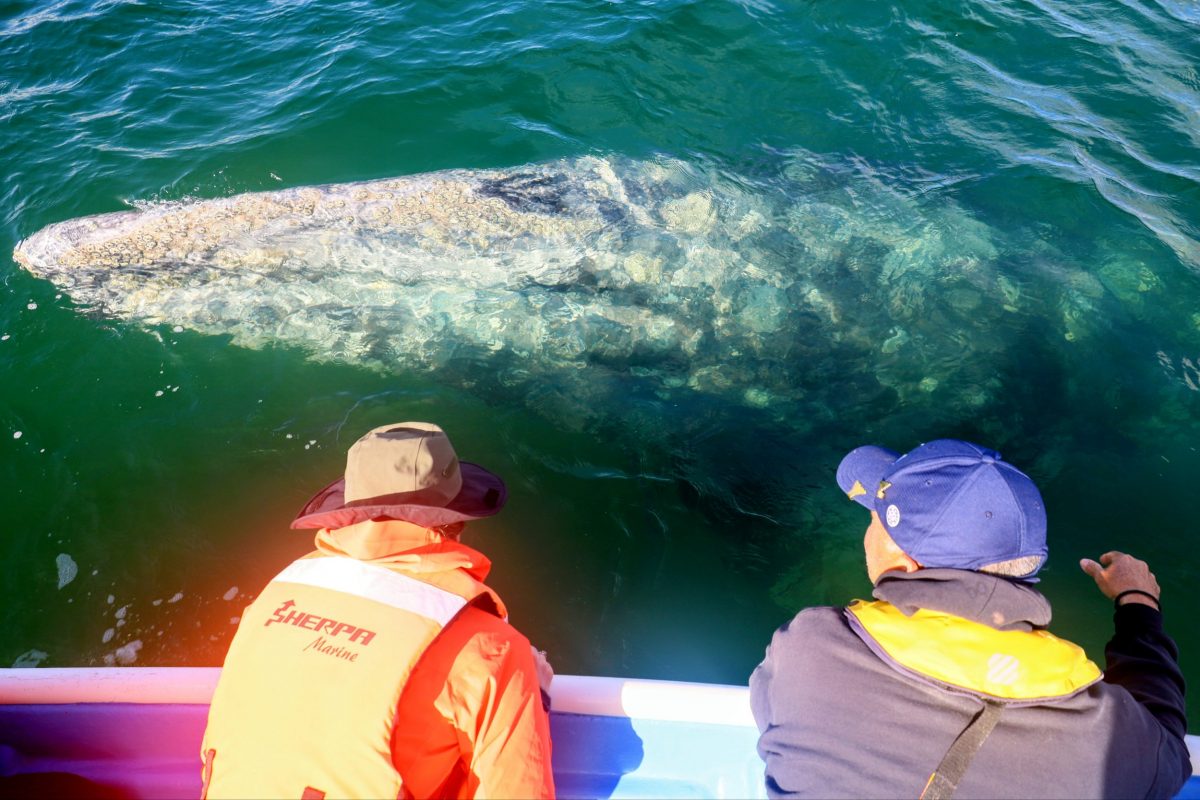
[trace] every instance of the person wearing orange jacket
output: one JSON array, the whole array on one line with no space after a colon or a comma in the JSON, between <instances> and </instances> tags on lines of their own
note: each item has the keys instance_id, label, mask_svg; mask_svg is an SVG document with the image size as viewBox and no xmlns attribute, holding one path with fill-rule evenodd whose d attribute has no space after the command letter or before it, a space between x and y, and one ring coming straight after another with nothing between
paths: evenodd
<instances>
[{"instance_id":1,"label":"person wearing orange jacket","mask_svg":"<svg viewBox=\"0 0 1200 800\"><path fill-rule=\"evenodd\" d=\"M491 561L458 540L466 522L498 513L507 498L503 480L478 465L459 461L445 432L432 423L404 422L373 429L350 447L345 475L310 499L291 527L316 530L316 550L292 563L270 582L242 616L214 695L202 747L205 798L445 797L450 798L546 798L554 796L546 689L553 674L543 655L507 622L503 601L484 584Z\"/></svg>"}]
</instances>

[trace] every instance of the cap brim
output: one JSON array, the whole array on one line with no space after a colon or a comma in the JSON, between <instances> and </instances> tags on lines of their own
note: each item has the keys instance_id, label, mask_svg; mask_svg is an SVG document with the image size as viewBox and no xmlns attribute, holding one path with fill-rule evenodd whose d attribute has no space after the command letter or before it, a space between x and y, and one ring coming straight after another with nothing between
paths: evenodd
<instances>
[{"instance_id":1,"label":"cap brim","mask_svg":"<svg viewBox=\"0 0 1200 800\"><path fill-rule=\"evenodd\" d=\"M880 482L899 458L901 454L879 446L864 446L855 449L844 457L838 467L836 476L838 485L848 497L866 508L873 510L876 493Z\"/></svg>"},{"instance_id":2,"label":"cap brim","mask_svg":"<svg viewBox=\"0 0 1200 800\"><path fill-rule=\"evenodd\" d=\"M463 485L458 494L446 506L432 506L409 504L345 506L343 478L328 485L308 501L290 525L294 529L339 528L376 518L398 519L429 528L488 517L499 512L507 500L506 486L500 477L478 465L468 462L459 462Z\"/></svg>"}]
</instances>

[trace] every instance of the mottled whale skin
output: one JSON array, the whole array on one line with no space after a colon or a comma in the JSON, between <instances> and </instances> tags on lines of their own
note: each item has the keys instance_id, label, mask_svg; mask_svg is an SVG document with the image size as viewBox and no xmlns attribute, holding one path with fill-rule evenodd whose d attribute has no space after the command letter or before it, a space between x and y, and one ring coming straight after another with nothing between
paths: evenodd
<instances>
[{"instance_id":1,"label":"mottled whale skin","mask_svg":"<svg viewBox=\"0 0 1200 800\"><path fill-rule=\"evenodd\" d=\"M158 204L52 224L18 244L14 259L28 271L55 283L81 308L107 317L230 336L248 348L275 343L303 348L312 357L436 375L454 385L518 396L533 407L579 424L625 414L643 401L652 405L705 396L727 406L758 409L801 426L836 415L840 397L886 391L902 399L928 395L931 381L955 388L962 403L979 405L988 391L988 369L960 357L965 344L940 334L948 316L975 319L992 312L980 295L1015 296L987 266L995 254L987 228L952 207L931 212L879 186L833 187L803 164L779 171L780 181L764 185L675 160L589 156L506 169L448 171L377 181L309 187ZM848 360L876 363L866 386L859 370L840 369ZM954 374L932 379L922 367L936 363ZM939 300L957 292L960 308Z\"/></svg>"}]
</instances>

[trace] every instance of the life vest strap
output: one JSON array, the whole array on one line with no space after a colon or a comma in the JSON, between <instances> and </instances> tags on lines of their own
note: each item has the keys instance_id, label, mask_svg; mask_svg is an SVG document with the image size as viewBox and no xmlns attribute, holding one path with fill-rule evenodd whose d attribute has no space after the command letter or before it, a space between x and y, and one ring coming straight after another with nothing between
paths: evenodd
<instances>
[{"instance_id":1,"label":"life vest strap","mask_svg":"<svg viewBox=\"0 0 1200 800\"><path fill-rule=\"evenodd\" d=\"M986 700L983 708L968 724L954 741L930 777L920 796L920 800L948 800L953 797L954 792L970 764L998 722L1003 706L1000 702Z\"/></svg>"}]
</instances>

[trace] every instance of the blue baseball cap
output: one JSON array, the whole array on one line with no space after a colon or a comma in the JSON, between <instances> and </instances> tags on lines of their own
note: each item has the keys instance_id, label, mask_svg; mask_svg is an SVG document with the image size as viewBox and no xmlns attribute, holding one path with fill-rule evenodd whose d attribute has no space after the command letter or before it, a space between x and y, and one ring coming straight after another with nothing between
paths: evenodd
<instances>
[{"instance_id":1,"label":"blue baseball cap","mask_svg":"<svg viewBox=\"0 0 1200 800\"><path fill-rule=\"evenodd\" d=\"M1036 568L1022 579L1030 580L1047 558L1045 507L1037 487L1027 475L1001 459L999 452L964 441L945 439L928 442L903 455L879 446L858 447L843 458L837 470L838 485L852 500L877 513L888 533L900 548L923 567L975 570L989 565L1034 555L1042 559Z\"/></svg>"}]
</instances>

